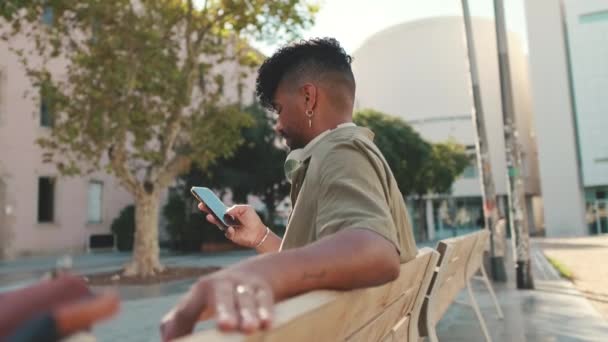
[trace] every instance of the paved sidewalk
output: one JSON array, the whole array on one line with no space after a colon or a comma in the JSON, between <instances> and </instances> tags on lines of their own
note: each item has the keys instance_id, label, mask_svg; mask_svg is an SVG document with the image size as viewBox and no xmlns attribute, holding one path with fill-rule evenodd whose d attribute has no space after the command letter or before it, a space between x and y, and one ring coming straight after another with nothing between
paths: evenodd
<instances>
[{"instance_id":1,"label":"paved sidewalk","mask_svg":"<svg viewBox=\"0 0 608 342\"><path fill-rule=\"evenodd\" d=\"M517 290L514 285L515 277L512 257L507 257L508 283L495 283L494 288L505 316L504 320L499 320L489 294L482 285L475 284L475 294L489 330L494 341L598 341L608 341L608 321L604 320L591 304L574 286L571 282L562 279L535 246L532 250L533 273L536 290ZM472 308L459 304L452 304L437 327L439 340L454 342L483 341L484 339L477 320ZM466 291L461 292L458 299L463 302L469 301Z\"/></svg>"},{"instance_id":2,"label":"paved sidewalk","mask_svg":"<svg viewBox=\"0 0 608 342\"><path fill-rule=\"evenodd\" d=\"M35 258L28 258L11 261L0 262L0 293L5 291L24 286L37 281L46 273L55 267L58 257L37 257ZM249 251L236 251L231 252L212 254L190 254L186 255L166 253L161 253L161 262L167 266L197 266L201 267L210 266L222 266L233 263L247 256L255 254L255 252ZM131 260L131 253L112 252L102 253L88 254L73 256L73 265L72 269L76 272L82 274L86 274L112 271L118 269ZM136 296L131 299L139 298L136 295L138 291L131 291Z\"/></svg>"},{"instance_id":3,"label":"paved sidewalk","mask_svg":"<svg viewBox=\"0 0 608 342\"><path fill-rule=\"evenodd\" d=\"M608 321L608 235L600 235L596 236L573 238L535 239L534 242L544 254L556 260L565 266L573 273L574 279L574 284L581 293L586 296L602 315Z\"/></svg>"}]
</instances>

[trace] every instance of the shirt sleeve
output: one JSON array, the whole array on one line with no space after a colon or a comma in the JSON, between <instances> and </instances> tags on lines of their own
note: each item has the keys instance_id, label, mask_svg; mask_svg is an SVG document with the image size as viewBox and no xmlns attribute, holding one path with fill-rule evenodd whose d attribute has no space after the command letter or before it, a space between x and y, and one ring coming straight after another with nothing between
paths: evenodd
<instances>
[{"instance_id":1,"label":"shirt sleeve","mask_svg":"<svg viewBox=\"0 0 608 342\"><path fill-rule=\"evenodd\" d=\"M330 151L323 161L320 170L320 190L317 206L316 229L318 239L345 229L367 229L379 234L391 242L401 255L401 249L399 244L395 225L388 202L388 196L382 183L385 178L383 164L375 155L366 153L353 145L337 146Z\"/></svg>"}]
</instances>

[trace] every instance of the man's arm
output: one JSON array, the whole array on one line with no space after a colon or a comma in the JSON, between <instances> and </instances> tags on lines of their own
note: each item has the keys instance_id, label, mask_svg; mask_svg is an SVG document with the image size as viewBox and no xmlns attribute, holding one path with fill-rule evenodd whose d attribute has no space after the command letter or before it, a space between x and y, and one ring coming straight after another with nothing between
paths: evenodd
<instances>
[{"instance_id":1,"label":"man's arm","mask_svg":"<svg viewBox=\"0 0 608 342\"><path fill-rule=\"evenodd\" d=\"M198 282L182 300L163 320L161 327L164 340L168 340L191 333L200 316L208 317L215 313L220 330L250 332L270 326L273 299L279 301L306 292L319 289L347 290L384 284L397 278L400 270L399 254L393 244L377 233L364 229L353 229L349 228L303 247L276 253L265 254L242 262L210 276L201 278Z\"/></svg>"},{"instance_id":2,"label":"man's arm","mask_svg":"<svg viewBox=\"0 0 608 342\"><path fill-rule=\"evenodd\" d=\"M276 300L279 301L314 289L324 289L347 290L384 284L397 278L399 273L400 265L399 255L394 245L377 233L364 229L346 229L304 247L285 251L279 254L263 255L243 262L234 266L233 270L253 272L260 275L270 283Z\"/></svg>"}]
</instances>

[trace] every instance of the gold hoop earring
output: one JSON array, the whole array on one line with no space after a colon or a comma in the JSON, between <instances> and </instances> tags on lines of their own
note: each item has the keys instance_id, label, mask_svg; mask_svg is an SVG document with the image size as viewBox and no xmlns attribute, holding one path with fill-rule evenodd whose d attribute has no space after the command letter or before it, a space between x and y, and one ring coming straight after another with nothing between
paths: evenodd
<instances>
[{"instance_id":1,"label":"gold hoop earring","mask_svg":"<svg viewBox=\"0 0 608 342\"><path fill-rule=\"evenodd\" d=\"M311 120L314 115L314 112L311 110L307 110L306 109L305 114L308 118L309 124L309 128L313 127L312 126L312 120Z\"/></svg>"}]
</instances>

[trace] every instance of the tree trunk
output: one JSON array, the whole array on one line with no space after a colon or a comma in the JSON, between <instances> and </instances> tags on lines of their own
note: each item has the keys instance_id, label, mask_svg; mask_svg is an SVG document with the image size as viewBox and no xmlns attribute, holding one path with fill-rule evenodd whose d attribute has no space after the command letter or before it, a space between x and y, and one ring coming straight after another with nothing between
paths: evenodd
<instances>
[{"instance_id":1,"label":"tree trunk","mask_svg":"<svg viewBox=\"0 0 608 342\"><path fill-rule=\"evenodd\" d=\"M133 259L125 268L124 276L144 276L142 277L152 276L163 270L163 266L160 264L159 257L158 228L158 219L160 196L155 192L138 195L136 198L135 207L135 232L133 252Z\"/></svg>"}]
</instances>

